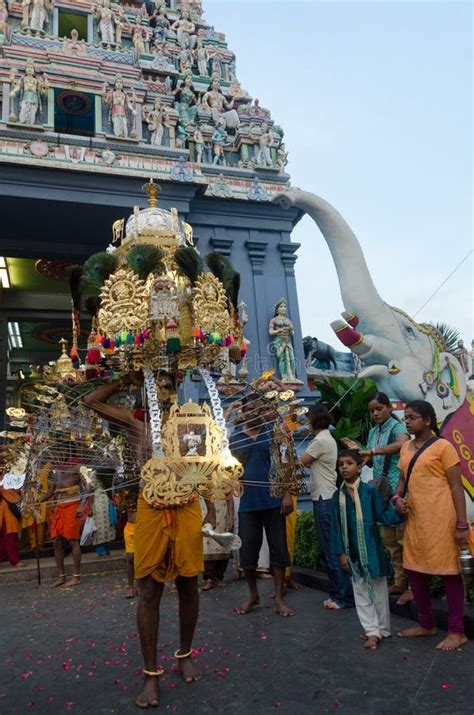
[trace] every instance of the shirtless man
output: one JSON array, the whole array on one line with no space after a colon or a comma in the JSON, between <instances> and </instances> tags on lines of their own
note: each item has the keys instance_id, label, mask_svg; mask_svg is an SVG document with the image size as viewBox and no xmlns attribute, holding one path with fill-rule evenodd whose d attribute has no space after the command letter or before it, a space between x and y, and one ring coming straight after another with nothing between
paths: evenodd
<instances>
[{"instance_id":1,"label":"shirtless man","mask_svg":"<svg viewBox=\"0 0 474 715\"><path fill-rule=\"evenodd\" d=\"M175 580L179 600L180 646L175 655L185 682L191 683L202 678L192 660L192 643L199 610L198 575L203 569L203 537L201 531L202 522L199 501L170 509L154 509L139 495L137 517L135 528L135 575L139 584L139 598L137 614L137 621L144 663L145 684L135 703L140 708L157 707L159 699L159 687L158 676L162 674L156 665L160 604L165 582ZM84 398L84 403L105 419L125 429L138 461L142 467L152 454L149 428L146 422L136 418L132 411L119 405L109 405L107 400L132 383L140 387L143 379L141 373L129 373L120 380L101 386ZM208 503L208 512L204 520L215 527L215 508Z\"/></svg>"},{"instance_id":2,"label":"shirtless man","mask_svg":"<svg viewBox=\"0 0 474 715\"><path fill-rule=\"evenodd\" d=\"M91 491L90 486L79 472L80 464L64 462L51 472L51 485L46 493L39 502L45 502L53 500L53 508L49 525L50 535L54 542L54 554L58 572L58 579L53 583L53 587L65 586L66 587L80 585L81 552L79 540L80 534L80 522L85 504ZM64 561L63 538L70 542L73 559L74 572L72 578L66 582ZM83 488L83 493L81 498L80 489L81 484Z\"/></svg>"}]
</instances>

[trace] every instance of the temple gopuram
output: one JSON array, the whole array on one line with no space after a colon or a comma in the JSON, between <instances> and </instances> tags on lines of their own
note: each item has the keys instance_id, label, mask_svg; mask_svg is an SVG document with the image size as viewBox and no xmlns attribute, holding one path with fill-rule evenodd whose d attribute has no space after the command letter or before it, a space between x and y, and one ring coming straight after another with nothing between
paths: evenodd
<instances>
[{"instance_id":1,"label":"temple gopuram","mask_svg":"<svg viewBox=\"0 0 474 715\"><path fill-rule=\"evenodd\" d=\"M112 241L110 225L148 203L140 186L151 179L160 186L159 205L166 210L176 207L181 219L193 226L195 244L201 254L215 250L230 258L241 275L242 309L249 317L245 332L250 344L247 365L250 378L275 364L268 327L282 298L292 325L297 378L305 385L304 358L294 271L298 244L291 242L291 232L301 213L283 210L271 201L289 182L283 130L266 109L239 84L236 57L223 34L205 20L200 0L157 0L153 3L77 0L0 0L0 201L2 220L0 239L1 314L0 319L0 395L4 404L7 386L31 372L31 365L58 358L59 341L70 336L68 269ZM85 350L86 329L78 345Z\"/></svg>"}]
</instances>

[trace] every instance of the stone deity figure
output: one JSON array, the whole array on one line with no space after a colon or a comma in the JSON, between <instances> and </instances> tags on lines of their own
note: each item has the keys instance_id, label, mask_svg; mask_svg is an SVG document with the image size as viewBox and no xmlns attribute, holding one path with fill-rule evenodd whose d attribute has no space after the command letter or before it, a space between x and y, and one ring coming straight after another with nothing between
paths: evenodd
<instances>
[{"instance_id":1,"label":"stone deity figure","mask_svg":"<svg viewBox=\"0 0 474 715\"><path fill-rule=\"evenodd\" d=\"M8 21L8 10L4 0L0 0L0 33L8 37L9 30Z\"/></svg>"},{"instance_id":2,"label":"stone deity figure","mask_svg":"<svg viewBox=\"0 0 474 715\"><path fill-rule=\"evenodd\" d=\"M213 164L216 165L220 164L225 166L226 164L224 147L227 137L225 129L222 124L216 127L212 135L211 139L213 143Z\"/></svg>"},{"instance_id":3,"label":"stone deity figure","mask_svg":"<svg viewBox=\"0 0 474 715\"><path fill-rule=\"evenodd\" d=\"M76 55L74 56L82 55L86 53L86 49L84 41L79 41L79 34L75 28L71 30L71 39L65 39L63 43L63 51L69 55Z\"/></svg>"},{"instance_id":4,"label":"stone deity figure","mask_svg":"<svg viewBox=\"0 0 474 715\"><path fill-rule=\"evenodd\" d=\"M187 7L183 7L181 11L181 17L171 26L174 31L175 29L178 42L180 45L183 38L187 38L189 41L189 47L194 50L197 40L196 29L195 24L191 21L190 12Z\"/></svg>"},{"instance_id":5,"label":"stone deity figure","mask_svg":"<svg viewBox=\"0 0 474 715\"><path fill-rule=\"evenodd\" d=\"M189 38L182 38L180 42L180 50L178 54L179 71L183 74L192 70L194 59L193 53L189 48Z\"/></svg>"},{"instance_id":6,"label":"stone deity figure","mask_svg":"<svg viewBox=\"0 0 474 715\"><path fill-rule=\"evenodd\" d=\"M216 76L220 79L224 78L223 77L223 58L220 47L217 46L212 54L210 54L211 62L211 76Z\"/></svg>"},{"instance_id":7,"label":"stone deity figure","mask_svg":"<svg viewBox=\"0 0 474 715\"><path fill-rule=\"evenodd\" d=\"M150 138L150 142L152 145L159 146L163 145L163 141L164 127L167 126L167 120L168 118L167 109L161 105L161 101L157 98L154 103L153 109L148 112L144 112L145 119L148 123L148 128L151 134Z\"/></svg>"},{"instance_id":8,"label":"stone deity figure","mask_svg":"<svg viewBox=\"0 0 474 715\"><path fill-rule=\"evenodd\" d=\"M220 87L220 81L219 77L213 77L210 87L203 97L202 102L204 109L210 109L213 121L216 126L220 125L223 119L226 128L238 128L241 124L237 113L234 107L234 100L228 101L225 98Z\"/></svg>"},{"instance_id":9,"label":"stone deity figure","mask_svg":"<svg viewBox=\"0 0 474 715\"><path fill-rule=\"evenodd\" d=\"M187 134L186 130L188 126L193 124L195 120L197 112L196 97L192 81L192 73L187 73L179 87L174 91L175 99L175 108L178 114L179 120L177 135L177 139L182 144L186 138Z\"/></svg>"},{"instance_id":10,"label":"stone deity figure","mask_svg":"<svg viewBox=\"0 0 474 715\"><path fill-rule=\"evenodd\" d=\"M127 109L129 109L134 117L136 117L136 110L130 97L124 92L123 85L123 81L121 75L117 75L113 89L109 89L106 83L104 85L102 95L104 102L110 106L110 114L114 136L118 138L128 138L129 134L128 132Z\"/></svg>"},{"instance_id":11,"label":"stone deity figure","mask_svg":"<svg viewBox=\"0 0 474 715\"><path fill-rule=\"evenodd\" d=\"M195 149L195 159L196 163L202 163L203 159L204 147L204 138L202 132L198 127L194 133L193 137Z\"/></svg>"},{"instance_id":12,"label":"stone deity figure","mask_svg":"<svg viewBox=\"0 0 474 715\"><path fill-rule=\"evenodd\" d=\"M20 92L20 101L19 122L23 124L34 125L38 111L41 107L41 96L47 95L49 87L49 83L46 74L43 74L41 78L36 78L35 73L34 63L32 59L28 59L26 65L24 77L18 82L15 83L10 95L13 99ZM10 118L11 121L16 121L16 116L13 112Z\"/></svg>"},{"instance_id":13,"label":"stone deity figure","mask_svg":"<svg viewBox=\"0 0 474 715\"><path fill-rule=\"evenodd\" d=\"M198 70L200 76L209 76L208 66L209 58L209 54L207 49L204 45L203 39L199 37L197 44L197 48L195 53L197 62Z\"/></svg>"},{"instance_id":14,"label":"stone deity figure","mask_svg":"<svg viewBox=\"0 0 474 715\"><path fill-rule=\"evenodd\" d=\"M275 306L275 314L269 324L269 334L272 338L272 351L277 359L282 382L294 383L296 379L296 363L292 340L294 329L292 322L286 315L286 301L283 297Z\"/></svg>"},{"instance_id":15,"label":"stone deity figure","mask_svg":"<svg viewBox=\"0 0 474 715\"><path fill-rule=\"evenodd\" d=\"M111 8L110 0L101 0L100 5L94 7L94 18L99 21L99 33L101 37L101 42L109 47L115 44L116 40L115 33L115 25L116 23L114 13Z\"/></svg>"},{"instance_id":16,"label":"stone deity figure","mask_svg":"<svg viewBox=\"0 0 474 715\"><path fill-rule=\"evenodd\" d=\"M277 154L277 165L280 172L283 173L285 172L285 168L288 162L288 153L283 142L278 149Z\"/></svg>"},{"instance_id":17,"label":"stone deity figure","mask_svg":"<svg viewBox=\"0 0 474 715\"><path fill-rule=\"evenodd\" d=\"M202 439L200 435L196 435L194 431L192 430L183 436L183 441L187 447L187 451L185 456L199 456L197 449L202 443Z\"/></svg>"},{"instance_id":18,"label":"stone deity figure","mask_svg":"<svg viewBox=\"0 0 474 715\"><path fill-rule=\"evenodd\" d=\"M258 147L256 153L256 162L259 167L273 167L273 160L271 154L272 137L267 124L263 123L261 127L261 130Z\"/></svg>"},{"instance_id":19,"label":"stone deity figure","mask_svg":"<svg viewBox=\"0 0 474 715\"><path fill-rule=\"evenodd\" d=\"M138 56L138 57L145 53L145 43L148 39L148 33L146 29L142 25L140 16L137 15L135 25L131 27L132 37L132 42Z\"/></svg>"},{"instance_id":20,"label":"stone deity figure","mask_svg":"<svg viewBox=\"0 0 474 715\"><path fill-rule=\"evenodd\" d=\"M49 19L48 11L49 7L47 0L22 0L22 17L21 26L35 31L38 37L44 30L44 26L48 23Z\"/></svg>"},{"instance_id":21,"label":"stone deity figure","mask_svg":"<svg viewBox=\"0 0 474 715\"><path fill-rule=\"evenodd\" d=\"M170 29L170 23L167 17L166 12L166 5L161 5L158 10L157 14L153 17L154 23L154 38L156 42L161 42L165 40L167 36Z\"/></svg>"}]
</instances>

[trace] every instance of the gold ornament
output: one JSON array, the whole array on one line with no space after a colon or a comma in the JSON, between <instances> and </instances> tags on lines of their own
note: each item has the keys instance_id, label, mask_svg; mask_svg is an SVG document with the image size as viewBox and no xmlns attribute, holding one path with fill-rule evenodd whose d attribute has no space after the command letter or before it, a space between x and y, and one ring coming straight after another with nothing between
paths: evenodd
<instances>
[{"instance_id":1,"label":"gold ornament","mask_svg":"<svg viewBox=\"0 0 474 715\"><path fill-rule=\"evenodd\" d=\"M100 295L101 301L101 307L98 314L98 320L99 328L109 336L118 334L122 331L139 332L148 326L148 298L145 285L130 268L121 268L108 278L103 287Z\"/></svg>"},{"instance_id":2,"label":"gold ornament","mask_svg":"<svg viewBox=\"0 0 474 715\"><path fill-rule=\"evenodd\" d=\"M162 432L163 457L153 457L143 466L141 475L145 483L143 494L146 501L156 508L165 508L187 503L201 496L208 500L227 499L238 486L238 481L244 472L242 466L230 453L222 452L222 430L214 420L209 406L205 403L202 407L191 401L180 406L176 404L171 406L170 414Z\"/></svg>"},{"instance_id":3,"label":"gold ornament","mask_svg":"<svg viewBox=\"0 0 474 715\"><path fill-rule=\"evenodd\" d=\"M193 305L196 327L200 328L204 334L210 334L214 332L220 333L223 337L229 333L231 328L231 320L227 305L226 293L222 284L212 273L204 273L196 282L194 290Z\"/></svg>"},{"instance_id":4,"label":"gold ornament","mask_svg":"<svg viewBox=\"0 0 474 715\"><path fill-rule=\"evenodd\" d=\"M10 407L6 409L6 413L8 417L16 420L20 420L26 417L26 411L22 408L21 408Z\"/></svg>"}]
</instances>

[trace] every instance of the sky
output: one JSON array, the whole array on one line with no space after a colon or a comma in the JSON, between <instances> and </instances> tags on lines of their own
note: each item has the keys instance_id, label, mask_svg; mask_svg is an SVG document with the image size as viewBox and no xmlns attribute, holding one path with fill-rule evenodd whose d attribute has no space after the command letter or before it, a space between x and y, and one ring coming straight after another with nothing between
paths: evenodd
<instances>
[{"instance_id":1,"label":"sky","mask_svg":"<svg viewBox=\"0 0 474 715\"><path fill-rule=\"evenodd\" d=\"M472 249L472 7L470 2L358 2L278 0L204 0L205 17L217 30L225 32L229 46L237 55L237 75L243 87L271 111L274 121L284 129L292 184L324 197L340 211L358 237L379 293L387 302L401 308L420 322L445 322L458 328L468 348L474 335L473 314L473 253L420 312L421 307ZM335 345L339 344L329 325L343 310L336 271L324 239L311 219L305 216L292 233L292 239L300 243L296 273L303 335L310 334Z\"/></svg>"}]
</instances>

